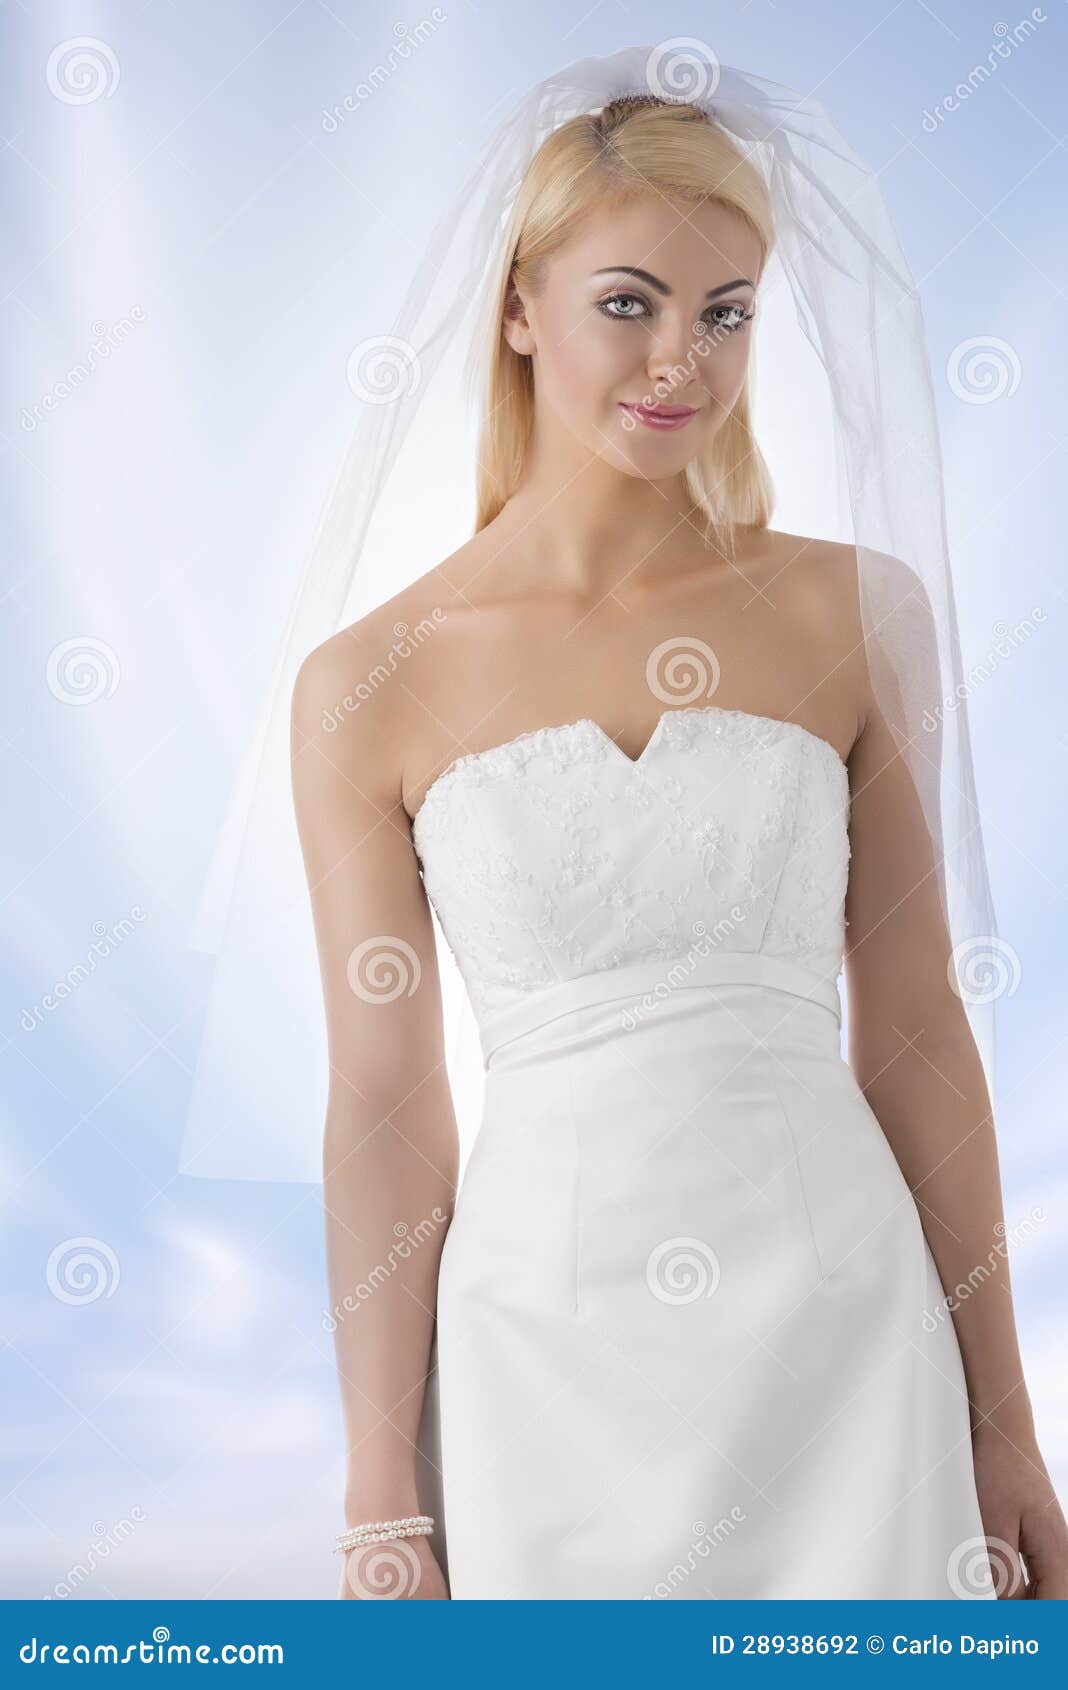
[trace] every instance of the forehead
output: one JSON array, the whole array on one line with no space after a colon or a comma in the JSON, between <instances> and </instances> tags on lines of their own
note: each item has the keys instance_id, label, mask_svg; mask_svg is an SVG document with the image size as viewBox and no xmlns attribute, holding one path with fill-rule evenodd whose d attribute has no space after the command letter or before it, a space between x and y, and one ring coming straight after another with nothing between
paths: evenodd
<instances>
[{"instance_id":1,"label":"forehead","mask_svg":"<svg viewBox=\"0 0 1068 1690\"><path fill-rule=\"evenodd\" d=\"M695 288L701 292L740 276L758 280L761 249L759 238L744 218L730 207L710 200L699 203L672 200L656 193L600 206L584 218L579 229L557 253L552 266L565 279L587 278L594 270L618 265L644 268L674 289ZM612 278L598 278L608 284Z\"/></svg>"}]
</instances>

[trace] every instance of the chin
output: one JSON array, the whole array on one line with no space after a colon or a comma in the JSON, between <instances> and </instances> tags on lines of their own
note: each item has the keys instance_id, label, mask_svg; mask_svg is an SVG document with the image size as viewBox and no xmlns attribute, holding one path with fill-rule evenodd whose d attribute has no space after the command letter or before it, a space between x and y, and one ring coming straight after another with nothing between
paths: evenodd
<instances>
[{"instance_id":1,"label":"chin","mask_svg":"<svg viewBox=\"0 0 1068 1690\"><path fill-rule=\"evenodd\" d=\"M665 434L659 437L645 435L639 440L629 430L614 451L601 449L599 455L627 474L645 479L661 480L681 474L700 452L706 440L704 433L689 439L684 446L679 437Z\"/></svg>"}]
</instances>

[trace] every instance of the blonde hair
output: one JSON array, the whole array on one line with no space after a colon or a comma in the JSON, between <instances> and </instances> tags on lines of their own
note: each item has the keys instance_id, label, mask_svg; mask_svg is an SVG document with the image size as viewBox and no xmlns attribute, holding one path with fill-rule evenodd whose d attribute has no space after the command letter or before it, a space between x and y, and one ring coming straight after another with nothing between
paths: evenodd
<instances>
[{"instance_id":1,"label":"blonde hair","mask_svg":"<svg viewBox=\"0 0 1068 1690\"><path fill-rule=\"evenodd\" d=\"M769 194L763 178L724 130L697 106L648 96L622 96L597 113L580 115L557 128L538 149L521 184L486 291L475 345L481 356L475 533L495 518L517 487L534 422L534 391L531 359L514 351L502 331L512 283L531 298L543 287L546 263L595 208L650 193L723 205L744 218L760 239L762 270L774 241ZM734 526L767 527L773 503L772 479L751 431L748 376L738 399L703 453L686 465L688 491L706 518L706 535L730 536Z\"/></svg>"}]
</instances>

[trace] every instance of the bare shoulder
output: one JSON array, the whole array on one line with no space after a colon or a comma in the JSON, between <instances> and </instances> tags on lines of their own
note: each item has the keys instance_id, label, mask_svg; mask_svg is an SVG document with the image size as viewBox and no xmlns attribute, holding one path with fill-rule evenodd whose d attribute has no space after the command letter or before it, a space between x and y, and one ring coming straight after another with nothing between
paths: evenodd
<instances>
[{"instance_id":1,"label":"bare shoulder","mask_svg":"<svg viewBox=\"0 0 1068 1690\"><path fill-rule=\"evenodd\" d=\"M841 620L848 625L857 597L857 555L855 546L783 531L769 531L768 538L772 546L772 561L779 580L786 583L793 604L800 614L817 618L822 625Z\"/></svg>"},{"instance_id":2,"label":"bare shoulder","mask_svg":"<svg viewBox=\"0 0 1068 1690\"><path fill-rule=\"evenodd\" d=\"M397 641L386 613L389 606L381 606L333 635L305 655L294 681L291 704L291 748L295 780L300 769L325 761L380 801L393 800L399 787L397 749L399 730L395 657L390 654Z\"/></svg>"},{"instance_id":3,"label":"bare shoulder","mask_svg":"<svg viewBox=\"0 0 1068 1690\"><path fill-rule=\"evenodd\" d=\"M780 540L794 542L793 551L806 564L798 583L802 614L822 618L830 646L828 654L839 666L857 706L858 738L870 720L875 704L875 691L869 667L860 591L860 558L856 545L781 534ZM937 673L937 632L930 599L920 575L902 559L887 552L865 552L865 601L868 615L887 633L893 627L893 640L901 648L908 648L912 665Z\"/></svg>"},{"instance_id":4,"label":"bare shoulder","mask_svg":"<svg viewBox=\"0 0 1068 1690\"><path fill-rule=\"evenodd\" d=\"M852 718L854 743L863 730L871 709L872 693L861 618L857 548L852 544L795 534L777 533L774 537L779 555L780 581L785 581L790 615L807 648L812 652L817 672L840 700L840 706Z\"/></svg>"},{"instance_id":5,"label":"bare shoulder","mask_svg":"<svg viewBox=\"0 0 1068 1690\"><path fill-rule=\"evenodd\" d=\"M797 556L806 560L812 591L819 599L823 613L828 614L858 638L862 628L859 579L860 571L858 548L852 544L781 535L780 540L792 542ZM906 562L890 553L868 550L867 588L872 597L872 608L884 616L891 613L914 616L918 624L931 619L930 603L921 578Z\"/></svg>"},{"instance_id":6,"label":"bare shoulder","mask_svg":"<svg viewBox=\"0 0 1068 1690\"><path fill-rule=\"evenodd\" d=\"M796 634L825 662L836 663L852 649L860 636L860 623L856 547L845 544L782 531L767 531L767 550L760 560L776 608L786 612Z\"/></svg>"},{"instance_id":7,"label":"bare shoulder","mask_svg":"<svg viewBox=\"0 0 1068 1690\"><path fill-rule=\"evenodd\" d=\"M304 657L294 681L291 709L293 755L312 742L329 749L332 760L360 770L381 791L396 797L402 785L404 750L428 705L432 676L439 665L446 628L463 621L468 605L467 589L478 569L477 546L471 541L390 598L322 642Z\"/></svg>"}]
</instances>

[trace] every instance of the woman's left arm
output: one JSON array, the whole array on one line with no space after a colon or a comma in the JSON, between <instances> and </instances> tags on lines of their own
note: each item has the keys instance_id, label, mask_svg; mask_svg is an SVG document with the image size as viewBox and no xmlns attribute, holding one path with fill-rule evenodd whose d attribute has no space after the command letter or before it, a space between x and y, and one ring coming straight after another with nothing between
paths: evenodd
<instances>
[{"instance_id":1,"label":"woman's left arm","mask_svg":"<svg viewBox=\"0 0 1068 1690\"><path fill-rule=\"evenodd\" d=\"M1068 1599L1068 1530L1037 1445L1016 1330L1007 1255L999 1167L990 1095L962 1001L950 982L951 944L940 906L937 871L916 788L883 717L874 704L850 757L852 812L846 961L850 1065L894 1152L915 1200L944 1287L949 1294L969 1393L976 1481L986 1536L1010 1547L989 1546L992 1561L1008 1563L1006 1595ZM932 774L938 756L932 744Z\"/></svg>"}]
</instances>

